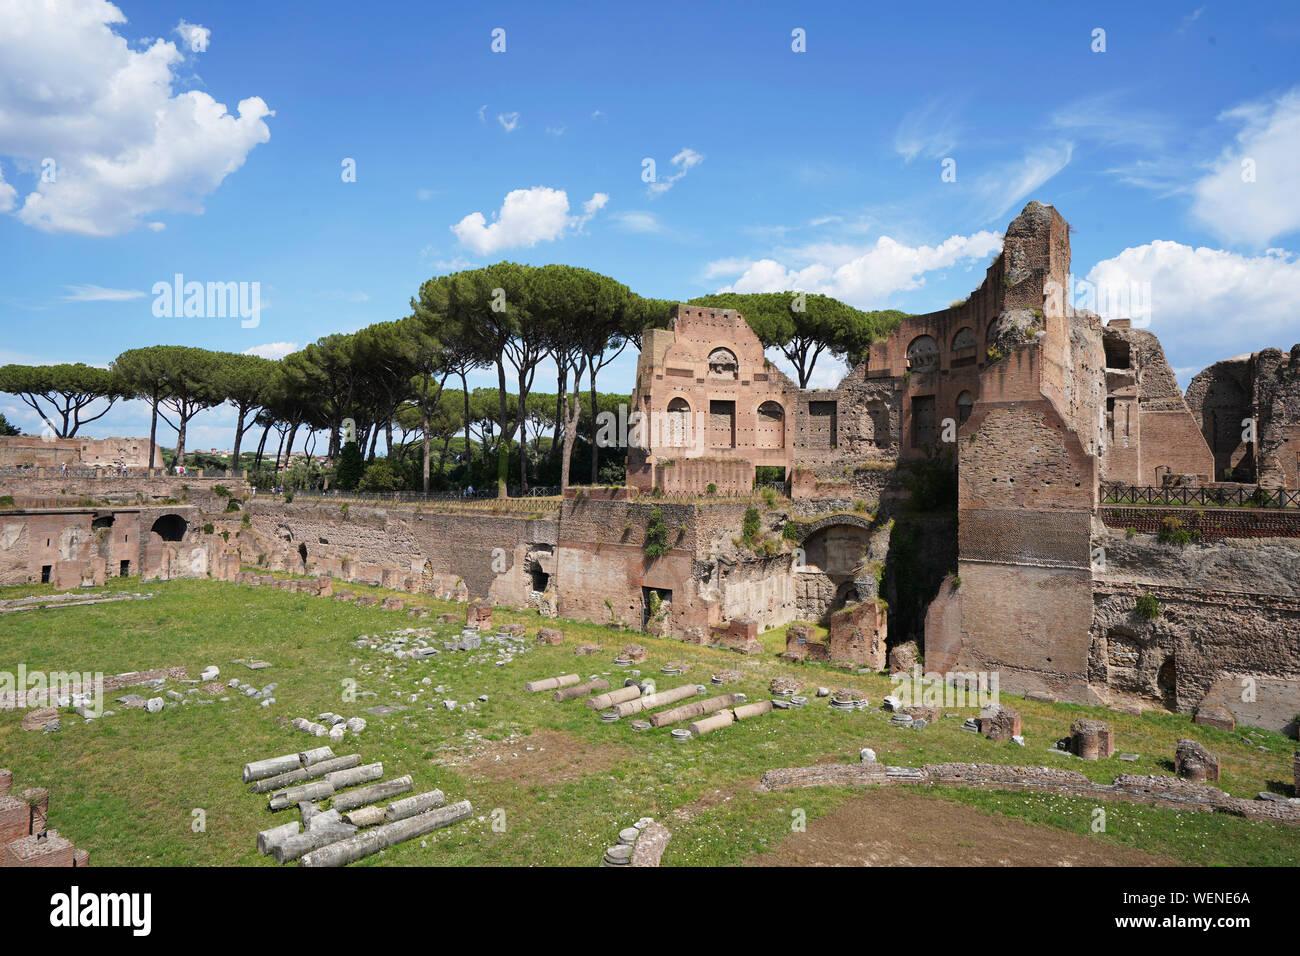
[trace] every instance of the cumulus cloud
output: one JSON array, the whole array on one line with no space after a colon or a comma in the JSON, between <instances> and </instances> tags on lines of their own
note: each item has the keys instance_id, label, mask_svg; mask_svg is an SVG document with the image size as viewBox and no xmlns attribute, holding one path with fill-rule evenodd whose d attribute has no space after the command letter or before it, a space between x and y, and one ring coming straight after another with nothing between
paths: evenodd
<instances>
[{"instance_id":1,"label":"cumulus cloud","mask_svg":"<svg viewBox=\"0 0 1300 956\"><path fill-rule=\"evenodd\" d=\"M497 115L497 120L507 133L514 131L518 125L520 115L517 111Z\"/></svg>"},{"instance_id":2,"label":"cumulus cloud","mask_svg":"<svg viewBox=\"0 0 1300 956\"><path fill-rule=\"evenodd\" d=\"M274 342L252 347L244 350L243 354L259 356L267 359L278 360L293 352L299 351L300 345L295 342Z\"/></svg>"},{"instance_id":3,"label":"cumulus cloud","mask_svg":"<svg viewBox=\"0 0 1300 956\"><path fill-rule=\"evenodd\" d=\"M211 30L198 24L192 24L182 19L173 31L180 40L180 49L182 53L199 53L207 51L211 35Z\"/></svg>"},{"instance_id":4,"label":"cumulus cloud","mask_svg":"<svg viewBox=\"0 0 1300 956\"><path fill-rule=\"evenodd\" d=\"M171 40L156 39L137 51L114 29L127 20L119 9L105 0L5 0L0 39L0 138L5 154L34 169L52 158L54 175L35 182L16 213L23 223L45 231L109 237L152 222L148 217L162 210L202 214L204 198L243 163L254 146L270 139L265 119L274 114L259 96L240 100L235 115L203 91L173 93L172 84L185 55ZM0 209L5 205L5 189L0 186ZM181 28L205 29L182 22Z\"/></svg>"},{"instance_id":5,"label":"cumulus cloud","mask_svg":"<svg viewBox=\"0 0 1300 956\"><path fill-rule=\"evenodd\" d=\"M711 262L704 272L707 278L740 274L718 292L770 292L796 289L830 295L862 308L878 308L891 294L915 289L925 285L925 273L950 267L966 260L984 260L1001 249L1002 237L994 232L982 231L970 236L953 236L936 246L910 246L883 235L872 246L860 247L836 244L819 244L802 247L789 255L796 265L770 258L756 260L728 259Z\"/></svg>"},{"instance_id":6,"label":"cumulus cloud","mask_svg":"<svg viewBox=\"0 0 1300 956\"><path fill-rule=\"evenodd\" d=\"M1222 152L1209 173L1197 181L1193 189L1192 215L1224 239L1261 247L1275 238L1300 228L1300 163L1295 159L1300 152L1300 87L1284 94L1272 101L1243 104L1220 115L1219 120L1240 125L1235 144Z\"/></svg>"},{"instance_id":7,"label":"cumulus cloud","mask_svg":"<svg viewBox=\"0 0 1300 956\"><path fill-rule=\"evenodd\" d=\"M507 248L531 247L542 241L552 241L558 238L569 228L580 229L608 202L608 194L596 193L582 205L582 213L574 217L569 217L569 200L565 191L541 186L525 189L515 189L508 194L491 224L480 211L469 214L451 228L462 245L479 255L490 255Z\"/></svg>"},{"instance_id":8,"label":"cumulus cloud","mask_svg":"<svg viewBox=\"0 0 1300 956\"><path fill-rule=\"evenodd\" d=\"M663 194L672 188L676 182L683 178L690 169L698 165L703 161L704 157L693 149L684 148L669 161L677 171L665 177L660 177L648 185L648 192L652 197Z\"/></svg>"},{"instance_id":9,"label":"cumulus cloud","mask_svg":"<svg viewBox=\"0 0 1300 956\"><path fill-rule=\"evenodd\" d=\"M17 191L13 186L5 182L2 165L0 167L0 213L7 212L13 208L16 202L17 196Z\"/></svg>"},{"instance_id":10,"label":"cumulus cloud","mask_svg":"<svg viewBox=\"0 0 1300 956\"><path fill-rule=\"evenodd\" d=\"M1094 309L1107 317L1125 317L1134 304L1149 302L1150 329L1162 338L1167 348L1177 348L1184 358L1201 358L1202 364L1272 345L1286 349L1297 339L1296 304L1300 299L1300 263L1292 253L1277 249L1253 257L1219 249L1197 248L1164 239L1127 249L1115 257L1097 263L1085 277L1096 294L1096 305L1080 300L1076 289L1076 305Z\"/></svg>"}]
</instances>

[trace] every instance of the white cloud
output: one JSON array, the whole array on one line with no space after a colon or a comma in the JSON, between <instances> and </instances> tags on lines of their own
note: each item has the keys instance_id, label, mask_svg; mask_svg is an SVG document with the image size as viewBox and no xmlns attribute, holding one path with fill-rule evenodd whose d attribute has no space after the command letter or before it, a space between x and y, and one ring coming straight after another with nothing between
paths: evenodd
<instances>
[{"instance_id":1,"label":"white cloud","mask_svg":"<svg viewBox=\"0 0 1300 956\"><path fill-rule=\"evenodd\" d=\"M511 113L498 114L497 118L500 125L504 128L507 133L514 131L518 125L520 114L516 111Z\"/></svg>"},{"instance_id":2,"label":"white cloud","mask_svg":"<svg viewBox=\"0 0 1300 956\"><path fill-rule=\"evenodd\" d=\"M648 192L653 197L664 193L671 189L676 182L685 176L690 169L700 164L705 159L702 155L690 148L684 148L669 161L678 171L665 177L661 177L648 185Z\"/></svg>"},{"instance_id":3,"label":"white cloud","mask_svg":"<svg viewBox=\"0 0 1300 956\"><path fill-rule=\"evenodd\" d=\"M293 352L298 351L300 347L297 342L273 342L245 349L243 354L254 355L273 360L278 360Z\"/></svg>"},{"instance_id":4,"label":"white cloud","mask_svg":"<svg viewBox=\"0 0 1300 956\"><path fill-rule=\"evenodd\" d=\"M1132 304L1150 303L1150 329L1163 340L1167 349L1176 346L1186 359L1196 354L1211 361L1272 345L1287 349L1299 336L1295 319L1295 303L1300 300L1300 263L1293 253L1275 249L1256 257L1205 247L1195 248L1172 241L1158 240L1141 246L1128 248L1115 257L1095 264L1086 277L1097 291L1098 304L1075 302L1110 317L1124 317L1134 311Z\"/></svg>"},{"instance_id":5,"label":"white cloud","mask_svg":"<svg viewBox=\"0 0 1300 956\"><path fill-rule=\"evenodd\" d=\"M96 285L75 285L67 287L69 294L63 297L63 301L74 302L107 301L127 301L145 297L146 293L138 290L129 290L108 288Z\"/></svg>"},{"instance_id":6,"label":"white cloud","mask_svg":"<svg viewBox=\"0 0 1300 956\"><path fill-rule=\"evenodd\" d=\"M1001 249L1002 237L995 232L983 231L970 236L953 236L936 246L908 246L887 236L880 237L874 245L865 248L833 244L814 244L792 251L788 257L802 264L797 268L771 258L754 261L731 259L711 262L704 272L707 278L741 273L719 292L762 292L798 290L828 294L861 308L878 308L892 294L924 286L926 272L950 267L965 260L983 260Z\"/></svg>"},{"instance_id":7,"label":"white cloud","mask_svg":"<svg viewBox=\"0 0 1300 956\"><path fill-rule=\"evenodd\" d=\"M903 118L895 135L894 149L909 163L918 156L937 159L949 156L956 144L959 128L954 108L935 101L909 113Z\"/></svg>"},{"instance_id":8,"label":"white cloud","mask_svg":"<svg viewBox=\"0 0 1300 956\"><path fill-rule=\"evenodd\" d=\"M1011 209L1062 170L1069 162L1073 153L1073 144L1067 142L1061 145L1037 147L1019 160L1002 166L980 176L976 181L975 188L982 206L978 221L1002 220Z\"/></svg>"},{"instance_id":9,"label":"white cloud","mask_svg":"<svg viewBox=\"0 0 1300 956\"><path fill-rule=\"evenodd\" d=\"M1241 124L1234 146L1225 149L1213 165L1213 170L1194 184L1192 214L1222 238L1261 247L1273 239L1300 229L1300 164L1296 158L1300 151L1300 87L1285 93L1272 102L1246 103L1220 115L1219 120ZM1244 181L1247 162L1253 170L1253 181Z\"/></svg>"},{"instance_id":10,"label":"white cloud","mask_svg":"<svg viewBox=\"0 0 1300 956\"><path fill-rule=\"evenodd\" d=\"M450 228L465 247L480 255L489 255L507 248L533 246L542 241L552 241L558 238L570 227L580 230L609 200L608 194L597 193L584 203L582 213L574 218L569 216L569 200L565 191L541 186L512 190L506 197L494 221L489 224L481 212L470 213Z\"/></svg>"},{"instance_id":11,"label":"white cloud","mask_svg":"<svg viewBox=\"0 0 1300 956\"><path fill-rule=\"evenodd\" d=\"M629 232L650 234L662 232L665 228L659 218L652 212L631 210L618 212L611 215L611 219L622 229Z\"/></svg>"},{"instance_id":12,"label":"white cloud","mask_svg":"<svg viewBox=\"0 0 1300 956\"><path fill-rule=\"evenodd\" d=\"M127 18L107 0L48 0L44 2L5 0L0 41L0 137L6 154L38 169L47 157L56 161L54 182L37 182L16 214L24 223L45 231L109 237L142 225L157 211L203 212L203 199L243 163L254 146L270 139L264 119L274 114L260 97L242 99L234 116L205 92L190 91L173 95L174 72L185 58L173 42L158 38L136 51L113 29Z\"/></svg>"},{"instance_id":13,"label":"white cloud","mask_svg":"<svg viewBox=\"0 0 1300 956\"><path fill-rule=\"evenodd\" d=\"M198 24L192 24L182 19L173 31L181 42L179 48L182 53L199 53L206 52L211 38L211 30Z\"/></svg>"},{"instance_id":14,"label":"white cloud","mask_svg":"<svg viewBox=\"0 0 1300 956\"><path fill-rule=\"evenodd\" d=\"M14 207L17 197L17 191L13 186L5 182L2 165L0 168L0 213L8 212Z\"/></svg>"},{"instance_id":15,"label":"white cloud","mask_svg":"<svg viewBox=\"0 0 1300 956\"><path fill-rule=\"evenodd\" d=\"M478 108L477 115L481 123L486 123L485 111L488 105L484 104Z\"/></svg>"},{"instance_id":16,"label":"white cloud","mask_svg":"<svg viewBox=\"0 0 1300 956\"><path fill-rule=\"evenodd\" d=\"M609 195L605 193L595 193L592 198L584 202L582 208L582 213L571 221L573 228L580 231L596 214L602 208L608 203Z\"/></svg>"},{"instance_id":17,"label":"white cloud","mask_svg":"<svg viewBox=\"0 0 1300 956\"><path fill-rule=\"evenodd\" d=\"M561 136L566 132L567 127L563 125L558 126L549 126L545 127L545 132L550 135Z\"/></svg>"},{"instance_id":18,"label":"white cloud","mask_svg":"<svg viewBox=\"0 0 1300 956\"><path fill-rule=\"evenodd\" d=\"M439 191L429 188L421 188L417 190L417 198L421 201L426 201L432 198Z\"/></svg>"}]
</instances>

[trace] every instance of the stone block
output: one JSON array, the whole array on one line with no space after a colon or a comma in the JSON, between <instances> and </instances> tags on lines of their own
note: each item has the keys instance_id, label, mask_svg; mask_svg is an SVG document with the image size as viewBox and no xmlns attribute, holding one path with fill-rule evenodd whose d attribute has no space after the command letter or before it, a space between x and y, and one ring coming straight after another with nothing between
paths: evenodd
<instances>
[{"instance_id":1,"label":"stone block","mask_svg":"<svg viewBox=\"0 0 1300 956\"><path fill-rule=\"evenodd\" d=\"M1115 752L1114 734L1112 726L1102 721L1082 718L1072 723L1070 731L1069 750L1080 758L1090 760L1110 758Z\"/></svg>"},{"instance_id":2,"label":"stone block","mask_svg":"<svg viewBox=\"0 0 1300 956\"><path fill-rule=\"evenodd\" d=\"M1198 742L1188 739L1181 739L1177 742L1175 754L1175 769L1178 777L1199 783L1215 782L1219 780L1219 759Z\"/></svg>"},{"instance_id":3,"label":"stone block","mask_svg":"<svg viewBox=\"0 0 1300 956\"><path fill-rule=\"evenodd\" d=\"M382 609L390 611L399 611L404 609L405 603L403 599L395 596L391 596L384 599L381 605Z\"/></svg>"},{"instance_id":4,"label":"stone block","mask_svg":"<svg viewBox=\"0 0 1300 956\"><path fill-rule=\"evenodd\" d=\"M1002 705L990 704L983 709L979 721L979 730L987 738L994 741L1008 741L1015 736L1021 736L1021 715L1012 708Z\"/></svg>"},{"instance_id":5,"label":"stone block","mask_svg":"<svg viewBox=\"0 0 1300 956\"><path fill-rule=\"evenodd\" d=\"M492 625L492 616L493 608L491 604L485 601L477 601L470 604L467 609L466 616L466 627L482 630L490 629Z\"/></svg>"},{"instance_id":6,"label":"stone block","mask_svg":"<svg viewBox=\"0 0 1300 956\"><path fill-rule=\"evenodd\" d=\"M75 849L71 842L60 836L57 831L50 830L36 833L11 842L4 846L0 867L70 867L74 865Z\"/></svg>"},{"instance_id":7,"label":"stone block","mask_svg":"<svg viewBox=\"0 0 1300 956\"><path fill-rule=\"evenodd\" d=\"M29 710L25 713L21 721L21 729L28 731L43 730L47 723L58 718L58 710L53 707L40 707Z\"/></svg>"},{"instance_id":8,"label":"stone block","mask_svg":"<svg viewBox=\"0 0 1300 956\"><path fill-rule=\"evenodd\" d=\"M1234 732L1236 724L1233 714L1226 708L1217 704L1209 703L1203 703L1197 707L1193 719L1194 723Z\"/></svg>"},{"instance_id":9,"label":"stone block","mask_svg":"<svg viewBox=\"0 0 1300 956\"><path fill-rule=\"evenodd\" d=\"M891 674L900 673L911 673L914 667L918 666L920 662L919 648L914 641L907 641L892 648L888 655L888 669Z\"/></svg>"},{"instance_id":10,"label":"stone block","mask_svg":"<svg viewBox=\"0 0 1300 956\"><path fill-rule=\"evenodd\" d=\"M542 628L538 630L537 639L537 643L544 645L560 645L563 641L563 635L562 631L552 628Z\"/></svg>"}]
</instances>

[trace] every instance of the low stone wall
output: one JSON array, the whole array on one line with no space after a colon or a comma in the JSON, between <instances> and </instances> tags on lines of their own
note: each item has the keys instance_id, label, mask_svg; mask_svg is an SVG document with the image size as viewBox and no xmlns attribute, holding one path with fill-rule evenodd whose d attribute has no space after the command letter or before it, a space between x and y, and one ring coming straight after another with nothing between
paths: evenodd
<instances>
[{"instance_id":1,"label":"low stone wall","mask_svg":"<svg viewBox=\"0 0 1300 956\"><path fill-rule=\"evenodd\" d=\"M985 789L1047 791L1063 795L1125 801L1169 808L1212 811L1300 825L1300 806L1268 800L1253 800L1231 797L1218 788L1173 777L1122 774L1110 785L1095 783L1078 772L1058 768L962 763L944 763L913 768L888 766L876 762L778 769L765 772L758 787L764 792L815 786L871 786L897 784L936 785Z\"/></svg>"}]
</instances>

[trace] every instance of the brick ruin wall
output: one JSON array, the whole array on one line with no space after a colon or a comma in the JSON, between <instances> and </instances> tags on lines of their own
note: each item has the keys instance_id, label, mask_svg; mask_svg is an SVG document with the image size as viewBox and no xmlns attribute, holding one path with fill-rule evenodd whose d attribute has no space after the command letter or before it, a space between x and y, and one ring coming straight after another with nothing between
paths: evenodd
<instances>
[{"instance_id":1,"label":"brick ruin wall","mask_svg":"<svg viewBox=\"0 0 1300 956\"><path fill-rule=\"evenodd\" d=\"M38 435L17 436L0 436L0 468L42 468L59 469L65 464L71 468L96 467L110 468L121 465L135 469L150 468L148 439L115 437L103 438L43 438ZM162 449L156 446L152 467L163 468Z\"/></svg>"}]
</instances>

